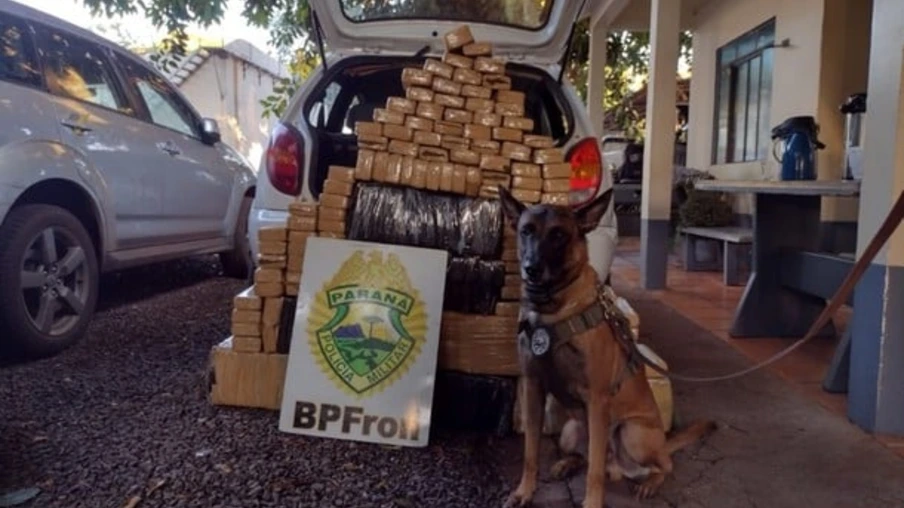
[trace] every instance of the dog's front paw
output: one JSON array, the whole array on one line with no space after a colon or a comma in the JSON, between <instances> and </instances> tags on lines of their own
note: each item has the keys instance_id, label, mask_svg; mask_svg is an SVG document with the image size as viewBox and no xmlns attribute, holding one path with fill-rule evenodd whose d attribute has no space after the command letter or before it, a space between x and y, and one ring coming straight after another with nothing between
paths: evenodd
<instances>
[{"instance_id":1,"label":"dog's front paw","mask_svg":"<svg viewBox=\"0 0 904 508\"><path fill-rule=\"evenodd\" d=\"M510 494L504 504L504 508L521 508L531 506L534 492L531 490L529 493L526 489L519 487L516 491Z\"/></svg>"}]
</instances>

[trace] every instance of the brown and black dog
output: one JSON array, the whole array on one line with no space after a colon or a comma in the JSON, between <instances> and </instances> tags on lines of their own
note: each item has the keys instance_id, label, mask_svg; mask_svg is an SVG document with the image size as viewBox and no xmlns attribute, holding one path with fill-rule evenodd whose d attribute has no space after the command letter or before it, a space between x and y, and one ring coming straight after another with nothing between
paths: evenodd
<instances>
[{"instance_id":1,"label":"brown and black dog","mask_svg":"<svg viewBox=\"0 0 904 508\"><path fill-rule=\"evenodd\" d=\"M632 355L605 312L597 272L589 265L586 235L595 229L608 207L612 194L611 189L579 209L549 205L525 206L503 188L499 189L502 207L509 224L517 233L522 283L522 300L518 346L522 374L521 393L521 415L524 429L524 460L520 484L504 503L506 507L527 506L532 501L537 485L539 444L547 392L564 408L569 418L562 430L559 444L566 456L553 466L553 476L564 477L584 465L581 442L586 436L587 476L584 508L604 507L606 472L612 480L631 479L638 497L645 498L654 495L672 469L672 453L701 438L715 427L714 422L698 421L667 439L658 410L643 367ZM575 319L580 319L584 326L571 326ZM571 331L561 332L563 322Z\"/></svg>"}]
</instances>

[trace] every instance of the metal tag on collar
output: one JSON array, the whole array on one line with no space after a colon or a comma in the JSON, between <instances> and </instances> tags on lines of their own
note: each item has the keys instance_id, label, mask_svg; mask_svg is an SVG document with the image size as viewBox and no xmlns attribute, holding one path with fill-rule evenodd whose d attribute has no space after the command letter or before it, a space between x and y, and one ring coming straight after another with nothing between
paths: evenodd
<instances>
[{"instance_id":1,"label":"metal tag on collar","mask_svg":"<svg viewBox=\"0 0 904 508\"><path fill-rule=\"evenodd\" d=\"M538 328L533 331L530 340L530 348L532 353L536 356L542 356L549 350L551 343L551 338L548 331L544 328Z\"/></svg>"}]
</instances>

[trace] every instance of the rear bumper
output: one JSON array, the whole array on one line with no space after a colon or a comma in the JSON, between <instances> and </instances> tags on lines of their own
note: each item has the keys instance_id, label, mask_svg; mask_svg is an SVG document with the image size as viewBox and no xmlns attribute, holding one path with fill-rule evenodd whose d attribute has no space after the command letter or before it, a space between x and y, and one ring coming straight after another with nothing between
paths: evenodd
<instances>
[{"instance_id":1,"label":"rear bumper","mask_svg":"<svg viewBox=\"0 0 904 508\"><path fill-rule=\"evenodd\" d=\"M285 227L289 215L286 210L281 210L259 209L252 208L249 217L248 227L249 241L252 255L255 265L259 254L258 234L259 230L266 227Z\"/></svg>"}]
</instances>

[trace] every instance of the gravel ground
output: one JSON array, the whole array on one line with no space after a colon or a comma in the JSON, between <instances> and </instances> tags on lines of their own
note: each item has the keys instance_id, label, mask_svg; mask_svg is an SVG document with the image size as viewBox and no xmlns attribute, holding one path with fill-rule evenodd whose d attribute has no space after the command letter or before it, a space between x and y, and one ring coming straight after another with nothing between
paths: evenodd
<instances>
[{"instance_id":1,"label":"gravel ground","mask_svg":"<svg viewBox=\"0 0 904 508\"><path fill-rule=\"evenodd\" d=\"M27 364L0 367L0 493L36 485L42 493L25 506L111 508L140 506L219 507L499 507L507 489L493 466L490 438L444 432L433 433L431 446L423 449L398 449L325 439L319 440L279 433L276 412L213 407L206 400L204 375L210 348L228 334L231 299L243 283L218 276L218 263L204 258L124 272L104 278L99 313L83 341L57 357Z\"/></svg>"}]
</instances>

